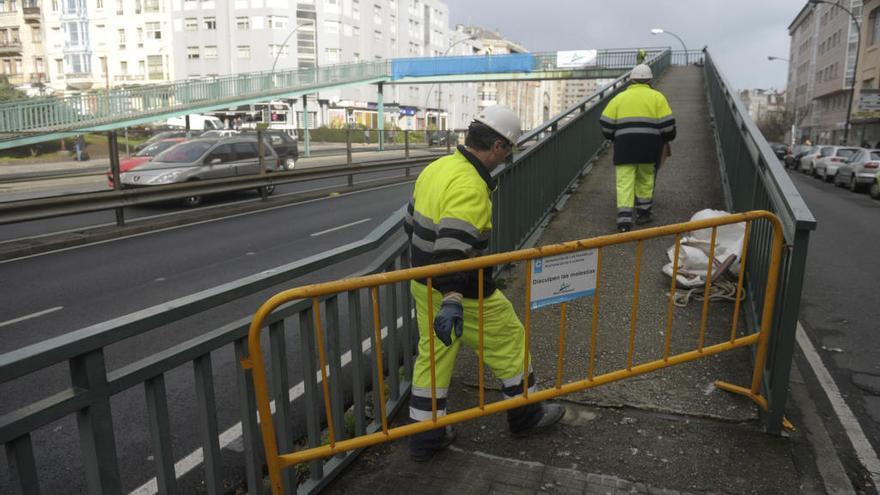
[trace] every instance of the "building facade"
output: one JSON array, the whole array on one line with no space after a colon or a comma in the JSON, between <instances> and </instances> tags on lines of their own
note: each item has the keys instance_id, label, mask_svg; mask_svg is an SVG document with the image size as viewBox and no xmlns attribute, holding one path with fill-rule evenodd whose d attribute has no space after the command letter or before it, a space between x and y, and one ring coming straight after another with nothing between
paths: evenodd
<instances>
[{"instance_id":1,"label":"building facade","mask_svg":"<svg viewBox=\"0 0 880 495\"><path fill-rule=\"evenodd\" d=\"M842 143L845 133L847 110L850 103L850 95L855 76L855 65L859 31L848 13L835 5L807 3L789 27L791 40L788 81L787 85L795 115L795 135L797 142L810 138L813 142L830 143ZM862 0L844 0L841 5L851 11L861 24L862 15ZM854 96L853 105L859 99Z\"/></svg>"},{"instance_id":2,"label":"building facade","mask_svg":"<svg viewBox=\"0 0 880 495\"><path fill-rule=\"evenodd\" d=\"M866 0L863 7L864 16L861 31L861 48L859 56L857 84L857 97L853 108L851 133L854 135L850 142L870 145L876 148L880 143L880 0Z\"/></svg>"},{"instance_id":3,"label":"building facade","mask_svg":"<svg viewBox=\"0 0 880 495\"><path fill-rule=\"evenodd\" d=\"M786 107L785 94L772 89L748 89L739 92L740 99L746 108L752 120L758 122L766 118L772 114L777 114L785 111Z\"/></svg>"},{"instance_id":4,"label":"building facade","mask_svg":"<svg viewBox=\"0 0 880 495\"><path fill-rule=\"evenodd\" d=\"M26 89L32 95L41 88L46 79L46 62L44 46L44 34L42 18L42 8L40 0L26 0L20 1L0 0L0 69L10 84Z\"/></svg>"}]
</instances>

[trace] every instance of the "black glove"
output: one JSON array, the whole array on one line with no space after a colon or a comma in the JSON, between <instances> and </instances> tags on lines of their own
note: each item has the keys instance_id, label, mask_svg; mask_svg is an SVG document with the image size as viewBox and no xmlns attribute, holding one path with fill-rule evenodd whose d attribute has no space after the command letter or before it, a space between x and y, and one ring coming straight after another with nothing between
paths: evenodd
<instances>
[{"instance_id":1,"label":"black glove","mask_svg":"<svg viewBox=\"0 0 880 495\"><path fill-rule=\"evenodd\" d=\"M452 332L454 328L456 337L461 337L463 333L463 308L459 298L445 298L442 303L439 311L434 320L434 331L438 338L448 347L452 345Z\"/></svg>"}]
</instances>

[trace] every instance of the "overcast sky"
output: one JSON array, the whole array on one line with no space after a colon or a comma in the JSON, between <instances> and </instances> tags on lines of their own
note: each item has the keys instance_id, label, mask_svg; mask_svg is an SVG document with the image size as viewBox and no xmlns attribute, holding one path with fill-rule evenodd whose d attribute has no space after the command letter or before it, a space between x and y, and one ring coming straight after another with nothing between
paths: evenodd
<instances>
[{"instance_id":1,"label":"overcast sky","mask_svg":"<svg viewBox=\"0 0 880 495\"><path fill-rule=\"evenodd\" d=\"M807 0L493 0L445 0L450 10L450 28L457 24L475 25L493 30L498 29L504 37L520 44L531 51L551 51L572 49L615 48L650 46L668 46L681 50L681 44L671 35L651 35L650 30L656 26L674 32L683 40L689 50L706 46L735 89L772 87L785 90L787 63L767 60L768 54L788 59L789 47L788 27Z\"/></svg>"}]
</instances>

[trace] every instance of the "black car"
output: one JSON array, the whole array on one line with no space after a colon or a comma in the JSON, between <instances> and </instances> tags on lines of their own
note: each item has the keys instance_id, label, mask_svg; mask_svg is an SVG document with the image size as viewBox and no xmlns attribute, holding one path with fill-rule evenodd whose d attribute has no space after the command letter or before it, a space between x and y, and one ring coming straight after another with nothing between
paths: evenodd
<instances>
[{"instance_id":1,"label":"black car","mask_svg":"<svg viewBox=\"0 0 880 495\"><path fill-rule=\"evenodd\" d=\"M815 146L801 144L795 146L790 154L786 154L784 158L784 166L787 168L797 169L798 165L802 157L818 148Z\"/></svg>"},{"instance_id":2,"label":"black car","mask_svg":"<svg viewBox=\"0 0 880 495\"><path fill-rule=\"evenodd\" d=\"M428 146L442 145L446 145L448 139L452 145L457 144L457 135L454 133L446 131L433 131L428 134Z\"/></svg>"},{"instance_id":3,"label":"black car","mask_svg":"<svg viewBox=\"0 0 880 495\"><path fill-rule=\"evenodd\" d=\"M768 142L779 160L784 160L785 156L789 153L789 148L786 144L774 142Z\"/></svg>"},{"instance_id":4,"label":"black car","mask_svg":"<svg viewBox=\"0 0 880 495\"><path fill-rule=\"evenodd\" d=\"M273 129L262 130L265 141L269 143L281 161L284 170L293 170L298 159L298 140L283 130ZM242 134L255 134L256 130L244 130Z\"/></svg>"}]
</instances>

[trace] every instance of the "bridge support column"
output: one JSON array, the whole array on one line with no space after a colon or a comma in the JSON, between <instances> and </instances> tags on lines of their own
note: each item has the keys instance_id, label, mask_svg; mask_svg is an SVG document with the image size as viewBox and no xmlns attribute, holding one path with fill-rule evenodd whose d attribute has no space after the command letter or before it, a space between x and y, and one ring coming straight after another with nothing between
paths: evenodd
<instances>
[{"instance_id":1,"label":"bridge support column","mask_svg":"<svg viewBox=\"0 0 880 495\"><path fill-rule=\"evenodd\" d=\"M117 191L121 190L120 167L117 136L116 131L107 131L110 165L113 184L113 188ZM116 222L117 226L121 227L124 226L124 209L121 207L115 209Z\"/></svg>"},{"instance_id":2,"label":"bridge support column","mask_svg":"<svg viewBox=\"0 0 880 495\"><path fill-rule=\"evenodd\" d=\"M379 151L384 151L384 104L383 83L378 83L377 106L378 120L377 124L378 130L378 147Z\"/></svg>"},{"instance_id":3,"label":"bridge support column","mask_svg":"<svg viewBox=\"0 0 880 495\"><path fill-rule=\"evenodd\" d=\"M304 156L309 157L310 155L310 138L309 129L308 106L308 102L307 95L302 95L303 109L303 123L304 127L303 134L303 140L304 146L303 150Z\"/></svg>"}]
</instances>

